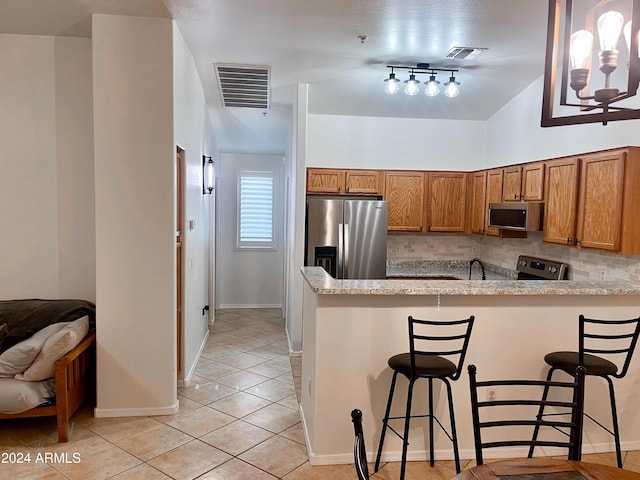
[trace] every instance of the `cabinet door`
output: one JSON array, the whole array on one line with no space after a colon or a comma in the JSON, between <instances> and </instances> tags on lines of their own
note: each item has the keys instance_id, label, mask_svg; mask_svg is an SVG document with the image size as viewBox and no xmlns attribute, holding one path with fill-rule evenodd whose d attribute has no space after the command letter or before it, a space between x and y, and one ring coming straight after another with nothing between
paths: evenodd
<instances>
[{"instance_id":1,"label":"cabinet door","mask_svg":"<svg viewBox=\"0 0 640 480\"><path fill-rule=\"evenodd\" d=\"M503 169L503 201L507 202L512 201L521 201L521 195L522 166L513 166L511 167L507 167Z\"/></svg>"},{"instance_id":2,"label":"cabinet door","mask_svg":"<svg viewBox=\"0 0 640 480\"><path fill-rule=\"evenodd\" d=\"M345 189L347 193L370 194L374 194L383 195L383 171L367 170L347 170L345 174Z\"/></svg>"},{"instance_id":3,"label":"cabinet door","mask_svg":"<svg viewBox=\"0 0 640 480\"><path fill-rule=\"evenodd\" d=\"M477 172L472 174L471 192L470 223L471 233L484 234L486 226L485 222L486 216L486 193L487 171Z\"/></svg>"},{"instance_id":4,"label":"cabinet door","mask_svg":"<svg viewBox=\"0 0 640 480\"><path fill-rule=\"evenodd\" d=\"M485 232L487 235L500 236L500 229L495 227L488 226L488 203L498 203L502 201L503 175L503 169L497 169L495 170L491 170L487 172L487 187L485 211L485 221L486 227Z\"/></svg>"},{"instance_id":5,"label":"cabinet door","mask_svg":"<svg viewBox=\"0 0 640 480\"><path fill-rule=\"evenodd\" d=\"M388 202L388 230L400 232L421 232L423 228L424 202L424 173L417 171L387 171L385 174L385 198Z\"/></svg>"},{"instance_id":6,"label":"cabinet door","mask_svg":"<svg viewBox=\"0 0 640 480\"><path fill-rule=\"evenodd\" d=\"M610 152L581 157L580 176L580 187L578 209L578 220L576 232L576 243L583 248L592 248L616 251L620 250L620 242L625 156L625 152Z\"/></svg>"},{"instance_id":7,"label":"cabinet door","mask_svg":"<svg viewBox=\"0 0 640 480\"><path fill-rule=\"evenodd\" d=\"M569 245L575 245L575 234L578 187L578 158L570 158L549 162L547 166L545 189L546 200L544 210L544 227L543 240L547 242Z\"/></svg>"},{"instance_id":8,"label":"cabinet door","mask_svg":"<svg viewBox=\"0 0 640 480\"><path fill-rule=\"evenodd\" d=\"M522 199L525 201L544 201L544 195L545 162L537 162L522 166Z\"/></svg>"},{"instance_id":9,"label":"cabinet door","mask_svg":"<svg viewBox=\"0 0 640 480\"><path fill-rule=\"evenodd\" d=\"M328 169L319 169L309 168L307 171L307 193L344 193L345 185L345 174L344 170Z\"/></svg>"},{"instance_id":10,"label":"cabinet door","mask_svg":"<svg viewBox=\"0 0 640 480\"><path fill-rule=\"evenodd\" d=\"M428 174L429 181L428 194L429 196L427 204L428 211L427 222L428 222L427 231L436 232L463 232L465 228L465 206L467 174L459 172L438 172Z\"/></svg>"}]
</instances>

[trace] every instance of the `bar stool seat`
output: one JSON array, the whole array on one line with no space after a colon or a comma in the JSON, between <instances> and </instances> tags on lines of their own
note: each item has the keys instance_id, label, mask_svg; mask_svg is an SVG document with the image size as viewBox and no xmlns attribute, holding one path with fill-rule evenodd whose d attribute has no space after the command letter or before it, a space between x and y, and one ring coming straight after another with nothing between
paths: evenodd
<instances>
[{"instance_id":1,"label":"bar stool seat","mask_svg":"<svg viewBox=\"0 0 640 480\"><path fill-rule=\"evenodd\" d=\"M550 366L556 369L559 369L574 375L579 364L579 352L560 351L547 354L543 360ZM588 354L584 354L585 368L589 375L603 376L606 375L613 375L617 373L618 367L612 362L604 358Z\"/></svg>"},{"instance_id":2,"label":"bar stool seat","mask_svg":"<svg viewBox=\"0 0 640 480\"><path fill-rule=\"evenodd\" d=\"M400 480L404 479L406 468L406 462L410 422L411 418L429 418L429 442L430 466L434 467L434 420L438 424L453 444L456 472L460 473L460 464L452 393L450 381L456 381L460 375L467 349L474 321L474 316L461 320L422 320L409 316L408 321L410 351L394 355L388 359L388 365L394 372L392 378L376 460L374 471L378 471L387 428L403 440ZM446 386L450 419L450 432L448 432L434 415L433 379L441 380ZM405 415L401 417L391 417L390 413L398 374L404 375L409 382ZM414 384L419 378L428 379L428 413L424 415L412 415L412 401ZM389 420L404 420L404 434L400 434L389 424ZM453 358L456 362L449 359Z\"/></svg>"},{"instance_id":3,"label":"bar stool seat","mask_svg":"<svg viewBox=\"0 0 640 480\"><path fill-rule=\"evenodd\" d=\"M457 367L454 363L447 359L442 357L434 356L436 357L418 357L415 361L415 375L418 377L425 377L429 376L436 377L446 377L455 374ZM402 353L393 356L387 361L390 368L402 374L407 378L411 378L411 353Z\"/></svg>"}]
</instances>

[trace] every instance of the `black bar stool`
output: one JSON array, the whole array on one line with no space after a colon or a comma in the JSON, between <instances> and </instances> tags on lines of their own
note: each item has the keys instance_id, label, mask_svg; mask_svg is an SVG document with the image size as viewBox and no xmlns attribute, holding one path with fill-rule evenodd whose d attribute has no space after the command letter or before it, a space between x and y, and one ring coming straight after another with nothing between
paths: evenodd
<instances>
[{"instance_id":1,"label":"black bar stool","mask_svg":"<svg viewBox=\"0 0 640 480\"><path fill-rule=\"evenodd\" d=\"M580 314L579 319L579 347L577 352L571 351L560 351L547 354L543 359L550 367L547 377L547 381L551 380L553 374L557 369L575 377L578 365L584 365L587 376L600 376L608 381L613 431L600 423L585 412L585 416L594 422L614 437L615 442L618 468L622 468L622 459L614 387L611 377L622 378L626 375L640 334L640 317L627 320L607 320L589 319ZM539 421L544 415L544 403L539 408L537 417ZM605 355L622 363L622 370L614 362L599 355ZM542 402L546 401L549 390L548 385L543 392ZM535 426L533 440L537 439L539 427ZM533 444L529 450L528 456L532 457L534 448Z\"/></svg>"},{"instance_id":2,"label":"black bar stool","mask_svg":"<svg viewBox=\"0 0 640 480\"><path fill-rule=\"evenodd\" d=\"M443 321L421 320L408 316L410 352L394 355L388 361L388 365L394 371L391 383L374 470L378 471L387 427L403 441L400 480L404 480L410 422L411 418L429 418L429 441L430 465L434 467L434 445L433 441L434 419L452 442L457 473L460 473L460 464L451 385L449 380L456 381L460 376L474 321L474 316L461 320ZM446 386L449 406L451 433L447 431L438 419L433 414L433 379L442 380ZM399 372L409 380L407 397L406 414L402 417L389 417L397 378ZM412 399L414 383L420 378L428 379L428 414L411 416ZM389 420L404 419L404 434L400 435L393 427L389 425Z\"/></svg>"}]
</instances>

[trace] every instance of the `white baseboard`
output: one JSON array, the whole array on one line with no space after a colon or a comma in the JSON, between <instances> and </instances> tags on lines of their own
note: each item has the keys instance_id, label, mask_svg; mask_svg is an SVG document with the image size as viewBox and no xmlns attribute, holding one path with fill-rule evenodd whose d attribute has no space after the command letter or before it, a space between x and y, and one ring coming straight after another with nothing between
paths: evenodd
<instances>
[{"instance_id":1,"label":"white baseboard","mask_svg":"<svg viewBox=\"0 0 640 480\"><path fill-rule=\"evenodd\" d=\"M206 345L206 343L210 334L210 330L207 329L206 335L204 337L200 347L194 361L186 375L181 379L178 380L178 387L186 387L190 385L190 380L192 377L200 359L203 351Z\"/></svg>"},{"instance_id":2,"label":"white baseboard","mask_svg":"<svg viewBox=\"0 0 640 480\"><path fill-rule=\"evenodd\" d=\"M94 410L94 417L99 418L127 417L136 416L172 415L178 412L179 406L179 401L176 399L173 405L166 407L131 408L113 409L104 409L96 407Z\"/></svg>"},{"instance_id":3,"label":"white baseboard","mask_svg":"<svg viewBox=\"0 0 640 480\"><path fill-rule=\"evenodd\" d=\"M278 308L282 309L282 304L222 304L217 308L221 310L226 309L250 309L263 308L267 308L271 309Z\"/></svg>"}]
</instances>

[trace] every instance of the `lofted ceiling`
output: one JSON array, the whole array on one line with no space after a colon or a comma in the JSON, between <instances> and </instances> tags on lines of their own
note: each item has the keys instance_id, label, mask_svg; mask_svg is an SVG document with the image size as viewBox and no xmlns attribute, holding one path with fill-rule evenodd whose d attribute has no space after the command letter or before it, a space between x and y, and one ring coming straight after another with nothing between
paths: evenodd
<instances>
[{"instance_id":1,"label":"lofted ceiling","mask_svg":"<svg viewBox=\"0 0 640 480\"><path fill-rule=\"evenodd\" d=\"M309 83L309 113L465 120L486 120L518 93L543 74L547 10L547 1L543 0L270 0L54 0L3 0L0 4L0 33L90 36L90 13L100 13L173 18L194 56L202 81L220 151L276 153L285 152L295 84ZM214 67L215 63L247 64L270 67L270 106L269 110L223 108ZM416 96L386 95L383 90L389 64L410 66L426 62L435 67L456 69L461 93L457 98ZM446 59L447 51L454 46L488 48L474 59ZM448 74L442 71L437 78L442 82L447 81ZM407 78L405 71L396 71L398 77Z\"/></svg>"}]
</instances>

